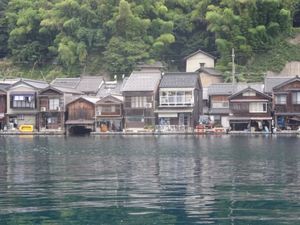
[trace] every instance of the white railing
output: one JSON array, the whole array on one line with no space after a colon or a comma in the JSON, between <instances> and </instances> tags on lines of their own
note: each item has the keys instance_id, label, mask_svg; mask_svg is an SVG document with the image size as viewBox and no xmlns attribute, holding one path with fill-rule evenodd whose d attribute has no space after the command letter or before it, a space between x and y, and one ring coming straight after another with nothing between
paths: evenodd
<instances>
[{"instance_id":1,"label":"white railing","mask_svg":"<svg viewBox=\"0 0 300 225\"><path fill-rule=\"evenodd\" d=\"M160 105L193 105L193 101L191 97L181 96L160 96Z\"/></svg>"}]
</instances>

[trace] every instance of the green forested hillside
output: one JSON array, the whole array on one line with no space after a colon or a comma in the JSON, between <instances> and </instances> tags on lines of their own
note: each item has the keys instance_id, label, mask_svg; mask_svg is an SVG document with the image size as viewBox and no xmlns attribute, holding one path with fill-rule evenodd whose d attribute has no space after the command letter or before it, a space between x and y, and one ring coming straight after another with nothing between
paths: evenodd
<instances>
[{"instance_id":1,"label":"green forested hillside","mask_svg":"<svg viewBox=\"0 0 300 225\"><path fill-rule=\"evenodd\" d=\"M0 57L4 58L0 62L1 75L12 76L40 76L47 79L57 76L70 76L82 73L98 73L105 70L108 74L128 74L136 64L141 62L159 60L163 62L172 70L179 70L183 68L182 58L192 52L201 49L219 57L218 66L223 71L229 70L231 58L231 49L235 48L240 71L246 74L253 70L258 75L266 69L272 69L272 64L261 66L259 62L255 62L257 55L269 54L282 43L285 38L293 34L293 16L297 11L299 0L126 0L1 0L0 5ZM251 65L259 65L257 68L251 68Z\"/></svg>"}]
</instances>

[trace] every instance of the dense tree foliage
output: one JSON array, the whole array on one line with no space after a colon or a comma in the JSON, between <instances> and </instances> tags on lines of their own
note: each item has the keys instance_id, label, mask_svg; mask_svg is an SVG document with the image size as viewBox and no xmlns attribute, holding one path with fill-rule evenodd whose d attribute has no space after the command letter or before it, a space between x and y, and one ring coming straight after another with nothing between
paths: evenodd
<instances>
[{"instance_id":1,"label":"dense tree foliage","mask_svg":"<svg viewBox=\"0 0 300 225\"><path fill-rule=\"evenodd\" d=\"M50 0L1 0L0 5L0 57L10 57L16 62L25 62L33 65L58 64L65 68L76 66L84 67L93 55L101 58L102 67L112 74L118 74L129 73L137 63L152 60L159 60L171 65L176 65L177 69L182 65L182 58L192 52L201 49L220 57L219 64L225 67L229 65L231 48L235 48L241 65L246 64L255 53L269 49L278 37L286 36L291 33L293 14L299 1L295 0Z\"/></svg>"}]
</instances>

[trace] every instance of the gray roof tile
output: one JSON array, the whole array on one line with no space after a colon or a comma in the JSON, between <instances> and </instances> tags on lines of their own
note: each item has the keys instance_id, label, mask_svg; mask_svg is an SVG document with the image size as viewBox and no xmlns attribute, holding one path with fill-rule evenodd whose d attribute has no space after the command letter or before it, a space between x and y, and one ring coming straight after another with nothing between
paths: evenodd
<instances>
[{"instance_id":1,"label":"gray roof tile","mask_svg":"<svg viewBox=\"0 0 300 225\"><path fill-rule=\"evenodd\" d=\"M161 73L158 71L154 72L142 71L133 71L127 80L123 88L123 90L124 92L129 91L155 91L157 88L159 84L159 82L161 78Z\"/></svg>"},{"instance_id":2,"label":"gray roof tile","mask_svg":"<svg viewBox=\"0 0 300 225\"><path fill-rule=\"evenodd\" d=\"M182 72L173 72L168 73L165 73L162 78L159 87L162 88L193 88L197 86L197 82L199 81L199 77L198 73Z\"/></svg>"},{"instance_id":3,"label":"gray roof tile","mask_svg":"<svg viewBox=\"0 0 300 225\"><path fill-rule=\"evenodd\" d=\"M249 87L250 87L257 91L262 92L263 92L264 86L262 83L239 83L232 85L234 84L228 83L219 83L217 84L213 84L208 87L208 95L230 95L238 92Z\"/></svg>"},{"instance_id":4,"label":"gray roof tile","mask_svg":"<svg viewBox=\"0 0 300 225\"><path fill-rule=\"evenodd\" d=\"M222 73L219 71L213 68L203 67L205 68L199 68L197 71L206 73L210 75L217 76L222 76Z\"/></svg>"},{"instance_id":5,"label":"gray roof tile","mask_svg":"<svg viewBox=\"0 0 300 225\"><path fill-rule=\"evenodd\" d=\"M100 88L104 81L102 76L82 76L76 88L78 90L87 93L92 93L96 94Z\"/></svg>"},{"instance_id":6,"label":"gray roof tile","mask_svg":"<svg viewBox=\"0 0 300 225\"><path fill-rule=\"evenodd\" d=\"M120 95L122 90L123 82L121 81L116 82L110 81L105 81L98 91L97 96L102 97L104 97L110 95Z\"/></svg>"},{"instance_id":7,"label":"gray roof tile","mask_svg":"<svg viewBox=\"0 0 300 225\"><path fill-rule=\"evenodd\" d=\"M287 81L295 77L293 76L266 76L264 81L265 85L265 90L263 90L267 93L271 93L273 88L278 85Z\"/></svg>"},{"instance_id":8,"label":"gray roof tile","mask_svg":"<svg viewBox=\"0 0 300 225\"><path fill-rule=\"evenodd\" d=\"M51 83L51 85L63 87L70 88L76 88L80 81L80 80L79 76L78 78L58 78L54 79Z\"/></svg>"}]
</instances>

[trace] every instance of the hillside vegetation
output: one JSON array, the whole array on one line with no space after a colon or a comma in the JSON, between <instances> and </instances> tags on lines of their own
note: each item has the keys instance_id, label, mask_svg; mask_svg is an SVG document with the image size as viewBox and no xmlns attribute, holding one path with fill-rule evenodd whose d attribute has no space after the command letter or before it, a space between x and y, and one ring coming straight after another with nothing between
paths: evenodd
<instances>
[{"instance_id":1,"label":"hillside vegetation","mask_svg":"<svg viewBox=\"0 0 300 225\"><path fill-rule=\"evenodd\" d=\"M192 52L201 49L218 57L218 66L226 75L231 66L231 49L235 47L237 67L242 79L251 80L259 80L264 72L271 69L280 70L286 61L299 59L298 46L293 46L285 41L287 37L293 35L293 16L297 11L299 0L126 0L1 0L0 5L0 55L2 59L0 63L0 76L24 76L36 78L51 79L57 76L74 76L84 73L94 74L105 73L112 75L128 74L139 63L159 60L165 63L170 70L182 70L184 67L182 59Z\"/></svg>"}]
</instances>

